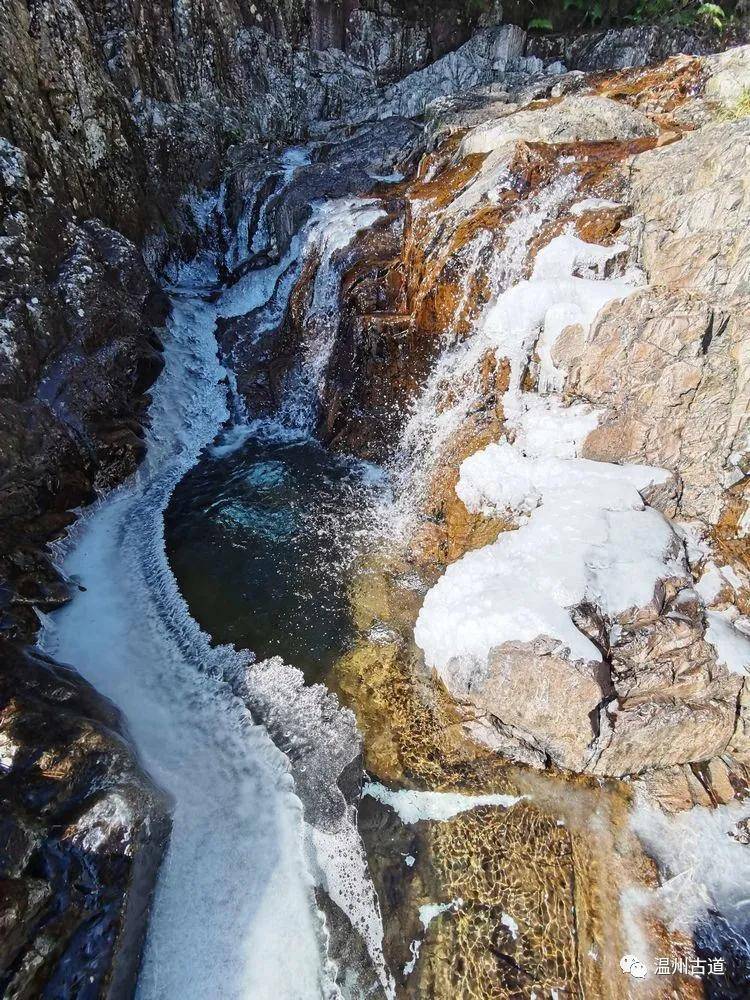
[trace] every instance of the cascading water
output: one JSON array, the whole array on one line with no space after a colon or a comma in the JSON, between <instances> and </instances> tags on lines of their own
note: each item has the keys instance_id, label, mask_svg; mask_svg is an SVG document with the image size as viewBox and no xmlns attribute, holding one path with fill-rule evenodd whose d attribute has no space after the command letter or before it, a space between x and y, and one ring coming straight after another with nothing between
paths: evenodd
<instances>
[{"instance_id":1,"label":"cascading water","mask_svg":"<svg viewBox=\"0 0 750 1000\"><path fill-rule=\"evenodd\" d=\"M479 320L471 334L457 341L453 331L446 333L443 348L422 390L410 409L396 450L391 470L394 483L395 503L389 504L382 517L396 534L408 534L413 528L413 518L446 444L482 400L481 360L492 347ZM490 303L501 292L519 280L526 265L529 245L541 228L558 214L562 206L576 188L576 178L572 173L557 179L523 204L516 218L507 225L503 247L491 257L487 276L491 294ZM473 273L478 255L487 243L487 237L480 233L476 242L468 247L469 260L466 270L467 277ZM463 301L459 315L465 310Z\"/></svg>"},{"instance_id":2,"label":"cascading water","mask_svg":"<svg viewBox=\"0 0 750 1000\"><path fill-rule=\"evenodd\" d=\"M303 242L303 252L320 254L320 263L314 281L312 303L305 322L307 336L300 362L290 374L278 416L279 421L286 426L309 432L314 429L326 370L334 344L338 321L338 297L341 275L336 259L336 253L346 248L359 230L369 227L386 213L377 202L351 198L345 198L319 205L306 231Z\"/></svg>"},{"instance_id":3,"label":"cascading water","mask_svg":"<svg viewBox=\"0 0 750 1000\"><path fill-rule=\"evenodd\" d=\"M336 980L346 980L345 996L361 996L356 975L343 976L326 952L327 932L313 890L320 885L363 940L371 965L367 995L390 994L390 980L381 958L382 926L351 808L336 783L360 750L353 719L321 687L303 688L300 672L275 659L255 665L252 654L217 645L192 620L165 555L163 515L175 487L230 418L228 373L218 361L214 330L218 314L239 314L268 305L278 290L278 277L293 259L247 276L212 304L207 299L215 281L204 253L192 267L180 269L180 284L172 290L173 312L165 338L165 369L155 387L147 458L134 479L87 512L60 553L65 571L86 589L44 626L40 645L72 664L122 709L145 767L174 799L173 831L156 892L138 991L143 1000L211 997L300 1000L342 995ZM340 229L334 227L330 251L341 245Z\"/></svg>"}]
</instances>

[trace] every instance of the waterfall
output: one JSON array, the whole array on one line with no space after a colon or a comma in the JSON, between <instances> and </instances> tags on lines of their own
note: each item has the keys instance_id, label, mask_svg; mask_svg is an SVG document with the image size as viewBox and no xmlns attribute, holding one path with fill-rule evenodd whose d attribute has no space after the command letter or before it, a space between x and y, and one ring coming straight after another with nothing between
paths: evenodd
<instances>
[{"instance_id":1,"label":"waterfall","mask_svg":"<svg viewBox=\"0 0 750 1000\"><path fill-rule=\"evenodd\" d=\"M320 259L314 282L311 305L305 320L305 339L300 360L287 378L278 418L282 424L311 432L316 424L320 397L324 387L326 369L334 346L339 322L339 296L342 273L338 253L348 247L358 232L372 225L386 213L376 201L354 198L342 198L319 205L305 231L302 251L305 256L315 253Z\"/></svg>"},{"instance_id":2,"label":"waterfall","mask_svg":"<svg viewBox=\"0 0 750 1000\"><path fill-rule=\"evenodd\" d=\"M457 340L452 330L445 333L441 352L421 392L410 408L396 451L392 467L396 500L386 515L392 530L401 535L408 534L442 452L448 442L470 415L483 404L481 360L493 347L483 322L488 307L468 336ZM504 242L492 259L488 274L492 300L520 279L527 262L528 248L533 238L547 222L555 218L576 187L576 177L569 174L557 179L522 204L516 217L506 228ZM476 247L471 246L472 258L476 264Z\"/></svg>"},{"instance_id":3,"label":"waterfall","mask_svg":"<svg viewBox=\"0 0 750 1000\"><path fill-rule=\"evenodd\" d=\"M279 277L291 268L301 245L298 240L287 260L247 276L211 303L217 276L207 253L173 273L173 312L165 332L165 369L154 387L147 456L134 478L86 512L58 553L64 571L84 588L72 603L49 618L39 640L44 649L71 663L121 709L144 766L174 800L173 832L158 880L138 988L142 1000L206 997L301 1000L341 996L335 957L327 955L327 931L313 892L321 885L364 938L381 992L392 992L382 956L382 924L352 809L336 784L341 773L357 756L361 747L353 720L320 685L305 689L300 672L276 659L256 664L250 654L215 645L193 620L174 580L165 552L163 514L176 485L230 420L228 371L219 363L214 333L217 317L272 307ZM353 230L322 211L313 226L333 252ZM197 216L210 219L209 204L202 198ZM329 308L325 280L318 298L321 308ZM370 207L359 218L372 220Z\"/></svg>"}]
</instances>

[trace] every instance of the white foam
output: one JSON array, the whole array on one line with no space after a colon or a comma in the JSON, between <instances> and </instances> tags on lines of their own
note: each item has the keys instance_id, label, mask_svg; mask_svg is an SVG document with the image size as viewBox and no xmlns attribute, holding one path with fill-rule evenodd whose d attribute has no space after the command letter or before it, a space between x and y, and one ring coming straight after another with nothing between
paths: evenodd
<instances>
[{"instance_id":1,"label":"white foam","mask_svg":"<svg viewBox=\"0 0 750 1000\"><path fill-rule=\"evenodd\" d=\"M393 991L382 961L380 917L351 810L336 810L341 744L333 742L337 721L346 733L350 718L313 689L305 689L300 672L276 663L252 665L252 656L212 643L190 617L165 556L163 512L174 487L229 417L226 370L218 363L214 328L217 315L239 315L266 304L278 290L278 270L247 276L214 305L203 300L202 289L214 279L209 260L204 254L182 274L184 286L173 289L174 310L165 335L165 368L155 386L146 458L134 480L88 511L62 549L65 570L87 586L72 603L48 619L40 641L55 655L72 663L123 710L144 765L175 800L172 836L157 884L138 989L143 1000L165 997L200 1000L204 997L309 1000L339 995L325 948L327 938L313 892L316 879L325 884L355 926L362 930L387 996ZM313 745L320 800L330 791L331 812L306 823L289 769ZM274 738L295 754L287 758L247 708L271 726L286 726ZM223 438L227 450L240 445L244 431ZM199 207L208 220L212 215L202 201ZM349 755L358 751L355 737Z\"/></svg>"},{"instance_id":2,"label":"white foam","mask_svg":"<svg viewBox=\"0 0 750 1000\"><path fill-rule=\"evenodd\" d=\"M526 797L502 794L468 795L457 793L424 791L403 789L393 790L375 782L369 782L364 785L362 794L371 797L393 809L404 824L412 824L423 821L446 821L466 811L485 806L492 806L508 809Z\"/></svg>"},{"instance_id":3,"label":"white foam","mask_svg":"<svg viewBox=\"0 0 750 1000\"><path fill-rule=\"evenodd\" d=\"M278 419L289 426L312 430L316 422L320 397L324 387L326 370L334 347L339 318L338 305L341 271L336 253L347 248L358 232L372 225L386 213L379 202L354 198L342 198L318 204L301 238L301 254L304 259L314 253L321 258L314 279L312 302L305 318L305 330L306 336L301 359L288 378Z\"/></svg>"}]
</instances>

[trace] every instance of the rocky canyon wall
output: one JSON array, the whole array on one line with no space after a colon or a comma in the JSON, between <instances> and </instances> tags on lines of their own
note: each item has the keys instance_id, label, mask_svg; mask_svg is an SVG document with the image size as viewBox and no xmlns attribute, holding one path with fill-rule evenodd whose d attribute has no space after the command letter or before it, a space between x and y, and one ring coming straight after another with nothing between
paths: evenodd
<instances>
[{"instance_id":1,"label":"rocky canyon wall","mask_svg":"<svg viewBox=\"0 0 750 1000\"><path fill-rule=\"evenodd\" d=\"M266 149L315 135L318 158L298 172L273 215L275 252L281 254L317 199L375 191L385 207L376 227L342 254L341 319L323 389L320 434L332 445L382 459L403 429L404 408L425 387L448 326L465 335L493 288L482 266L493 238L563 156L603 156L612 175L583 187L589 197L638 205L648 224L631 241L660 292L652 299L636 293L585 330L566 331L554 357L567 373L566 391L608 414L583 445L586 458L662 464L681 480L648 497L655 507L705 520L735 566L745 479L715 485L727 470L699 459L740 418L719 419L710 402L737 390L728 372L741 346L741 232L732 234L727 203L715 195L722 221L720 256L693 264L692 226L708 244L712 238L699 189L682 191L691 213L688 233L670 229L677 208L657 182L663 174L678 184L699 164L726 163L740 205L743 188L734 140L745 127L681 116L678 106L703 76L691 63L670 66L685 93L662 79L619 77L606 86L565 69L634 65L701 44L684 35L637 28L628 34L529 44L522 29L489 29L437 63L432 61L464 40L468 22L451 28L452 7L431 22L392 6L247 2L105 3L98 0L7 0L0 11L0 551L2 621L3 925L9 929L0 958L2 985L11 996L75 996L88 975L102 995L129 995L137 966L145 905L168 827L168 805L138 767L115 712L75 675L8 642L30 640L41 614L72 598L76 587L56 572L46 546L72 524L76 509L129 476L142 456L150 387L161 368L159 332L168 305L152 273L171 253L190 258L197 248L197 225L188 195L224 180L235 222L249 206L243 199L267 168ZM442 680L473 731L522 761L620 774L643 769L667 738L659 720L624 748L630 719L660 711L677 734L664 765L678 769L745 747L733 713L744 695L707 647L702 605L684 601L670 576L607 650L608 671L575 668L548 648L513 649L502 669L542 658L559 670L561 697L580 694L585 711L566 717L564 740L513 705L514 719L493 700L473 701L448 670ZM460 460L499 435L511 372L506 358L486 356L480 365L483 391L428 498L415 564L442 568L498 534L503 520L456 502ZM218 332L251 407L272 408L277 387L305 338L305 309L316 262L313 258L260 362L242 356L255 317L242 317ZM670 406L657 394L647 402L663 434L641 435L638 418L651 351L689 356L669 377L679 389L680 405ZM595 244L619 241L624 212L611 206L574 216L570 196L559 218ZM712 599L744 611L726 573ZM690 648L684 683L674 684L674 646ZM697 711L707 719L700 754L689 744ZM677 308L687 317L685 339L661 321ZM603 622L580 609L582 626L599 642ZM632 666L657 658L659 667L633 675ZM605 366L629 373L603 384ZM599 743L586 757L593 716ZM616 339L623 323L633 332L630 343ZM707 429L684 440L686 425ZM497 124L516 114L507 133ZM537 376L530 363L524 388Z\"/></svg>"}]
</instances>

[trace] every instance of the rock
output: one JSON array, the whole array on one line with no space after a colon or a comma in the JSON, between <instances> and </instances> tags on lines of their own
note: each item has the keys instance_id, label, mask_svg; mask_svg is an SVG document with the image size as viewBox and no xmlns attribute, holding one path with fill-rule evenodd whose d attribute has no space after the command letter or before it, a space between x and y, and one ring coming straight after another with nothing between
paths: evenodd
<instances>
[{"instance_id":1,"label":"rock","mask_svg":"<svg viewBox=\"0 0 750 1000\"><path fill-rule=\"evenodd\" d=\"M572 328L559 339L552 352L556 362L567 371L570 391L605 409L606 415L584 443L583 455L596 460L649 464L667 468L680 477L682 488L677 507L682 516L699 517L714 524L722 511L731 468L730 455L744 453L749 449L747 416L750 411L748 335L750 328L750 310L746 302L737 301L718 307L715 299L693 291L656 286L639 292L606 308L585 336ZM700 258L693 258L693 267L701 267Z\"/></svg>"},{"instance_id":2,"label":"rock","mask_svg":"<svg viewBox=\"0 0 750 1000\"><path fill-rule=\"evenodd\" d=\"M603 725L595 756L588 767L595 774L622 776L637 773L652 767L666 767L687 762L707 760L726 751L733 727L733 703L729 701L675 701L669 697L665 699L654 698L618 712L613 732Z\"/></svg>"},{"instance_id":3,"label":"rock","mask_svg":"<svg viewBox=\"0 0 750 1000\"><path fill-rule=\"evenodd\" d=\"M709 74L705 87L705 97L723 104L731 106L750 91L750 45L736 47L709 57L704 61Z\"/></svg>"},{"instance_id":4,"label":"rock","mask_svg":"<svg viewBox=\"0 0 750 1000\"><path fill-rule=\"evenodd\" d=\"M450 53L429 66L412 74L385 91L383 99L374 105L357 105L347 114L351 121L363 121L374 117L385 118L395 116L414 117L421 114L434 101L491 81L503 73L511 61L522 55L526 32L515 26L503 25L479 32L457 50Z\"/></svg>"},{"instance_id":5,"label":"rock","mask_svg":"<svg viewBox=\"0 0 750 1000\"><path fill-rule=\"evenodd\" d=\"M527 54L538 56L545 60L560 59L570 69L588 71L614 70L657 63L679 53L702 54L711 51L715 42L707 36L701 36L695 30L670 26L664 23L645 25L640 25L549 37L530 36L526 48Z\"/></svg>"},{"instance_id":6,"label":"rock","mask_svg":"<svg viewBox=\"0 0 750 1000\"><path fill-rule=\"evenodd\" d=\"M362 65L372 72L379 83L390 83L422 68L431 60L432 53L428 29L425 24L408 22L400 18L379 14L366 10L359 9L352 12L347 22L345 46L347 54L355 62Z\"/></svg>"},{"instance_id":7,"label":"rock","mask_svg":"<svg viewBox=\"0 0 750 1000\"><path fill-rule=\"evenodd\" d=\"M460 153L463 157L477 153L494 153L502 144L519 140L551 143L618 140L622 141L649 136L656 136L658 129L650 119L641 112L609 99L591 96L569 96L548 109L522 111L503 118L499 124L488 123L475 129L462 141Z\"/></svg>"},{"instance_id":8,"label":"rock","mask_svg":"<svg viewBox=\"0 0 750 1000\"><path fill-rule=\"evenodd\" d=\"M689 133L679 142L643 153L633 161L632 200L634 211L645 220L641 238L644 263L651 283L695 290L722 297L750 295L750 235L744 221L750 213L750 190L747 184L750 119L710 125Z\"/></svg>"},{"instance_id":9,"label":"rock","mask_svg":"<svg viewBox=\"0 0 750 1000\"><path fill-rule=\"evenodd\" d=\"M572 661L561 652L559 643L543 636L531 643L510 642L493 649L490 654L486 670L479 679L474 672L467 675L459 663L450 663L440 671L441 678L454 698L487 717L498 738L504 735L507 755L512 759L524 759L524 748L530 748L538 758L552 762L560 767L578 771L584 769L589 747L595 735L593 725L608 684L607 670L603 664ZM482 742L487 742L487 737L474 725L469 729L473 736L483 735ZM520 745L518 750L510 749L509 744Z\"/></svg>"},{"instance_id":10,"label":"rock","mask_svg":"<svg viewBox=\"0 0 750 1000\"><path fill-rule=\"evenodd\" d=\"M70 669L2 641L0 684L0 766L3 772L0 859L2 944L0 948L0 987L7 996L41 996L47 983L60 998L79 996L82 986L98 995L127 995L132 991L139 964L152 888L170 828L168 800L142 771L121 731L122 724L116 710Z\"/></svg>"}]
</instances>

